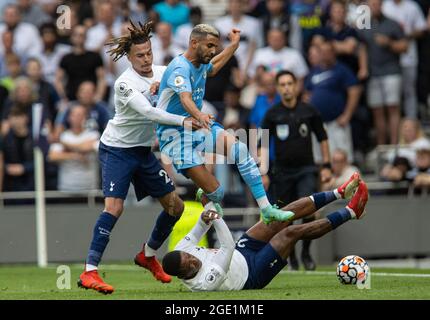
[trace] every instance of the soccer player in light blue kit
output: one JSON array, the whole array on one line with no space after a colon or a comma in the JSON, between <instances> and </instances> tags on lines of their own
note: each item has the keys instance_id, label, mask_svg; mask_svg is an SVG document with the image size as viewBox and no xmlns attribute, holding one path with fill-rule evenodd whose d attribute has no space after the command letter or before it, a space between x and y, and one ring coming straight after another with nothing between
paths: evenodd
<instances>
[{"instance_id":1,"label":"soccer player in light blue kit","mask_svg":"<svg viewBox=\"0 0 430 320\"><path fill-rule=\"evenodd\" d=\"M194 27L190 35L189 46L186 52L172 60L165 72L160 83L158 107L170 113L186 116L191 116L199 121L204 129L195 131L163 124L158 124L157 131L161 151L171 159L177 171L182 173L193 180L196 185L203 190L204 194L203 200L206 204L205 208L221 210L219 204L222 200L224 195L223 188L216 179L205 167L204 160L198 151L220 154L226 156L229 161L236 164L242 177L250 189L262 212L263 222L268 223L276 220L281 221L291 220L294 216L293 212L283 211L270 204L263 186L260 172L254 160L250 155L246 145L224 130L221 125L213 121L213 117L201 112L207 76L214 76L228 61L234 54L239 45L240 37L240 30L233 28L229 35L230 43L220 54L215 56L219 41L219 32L211 26L206 24L201 24Z\"/></svg>"}]
</instances>

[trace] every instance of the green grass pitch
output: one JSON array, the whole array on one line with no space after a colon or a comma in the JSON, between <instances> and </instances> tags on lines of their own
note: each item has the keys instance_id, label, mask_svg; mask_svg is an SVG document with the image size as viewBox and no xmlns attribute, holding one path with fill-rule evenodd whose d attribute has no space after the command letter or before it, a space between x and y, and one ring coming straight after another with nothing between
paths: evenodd
<instances>
[{"instance_id":1,"label":"green grass pitch","mask_svg":"<svg viewBox=\"0 0 430 320\"><path fill-rule=\"evenodd\" d=\"M107 264L100 267L100 272L105 281L113 285L116 290L112 295L104 295L91 290L77 288L76 281L82 269L80 265L71 265L71 289L57 289L57 279L64 274L57 274L57 264L44 269L40 269L34 266L0 266L0 300L7 299L43 299L48 300L59 299L63 300L114 299L152 299L161 300L182 299L186 300L197 299L227 300L238 299L253 300L278 299L353 299L430 299L430 270L402 269L384 269L372 268L371 289L359 289L355 286L340 284L336 278L334 266L318 268L316 272L312 273L282 271L265 289L228 292L211 292L195 293L189 292L176 278L169 284L162 284L154 280L149 272L130 264L111 265Z\"/></svg>"}]
</instances>

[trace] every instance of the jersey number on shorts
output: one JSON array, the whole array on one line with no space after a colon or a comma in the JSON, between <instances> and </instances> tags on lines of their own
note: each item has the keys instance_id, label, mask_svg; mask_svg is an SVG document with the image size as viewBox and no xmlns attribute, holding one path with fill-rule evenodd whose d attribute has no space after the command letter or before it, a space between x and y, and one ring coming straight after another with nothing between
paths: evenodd
<instances>
[{"instance_id":1,"label":"jersey number on shorts","mask_svg":"<svg viewBox=\"0 0 430 320\"><path fill-rule=\"evenodd\" d=\"M173 185L173 181L171 179L168 175L166 171L162 169L162 170L159 171L159 175L162 176L164 176L165 180L165 182L166 184L171 183L169 184Z\"/></svg>"}]
</instances>

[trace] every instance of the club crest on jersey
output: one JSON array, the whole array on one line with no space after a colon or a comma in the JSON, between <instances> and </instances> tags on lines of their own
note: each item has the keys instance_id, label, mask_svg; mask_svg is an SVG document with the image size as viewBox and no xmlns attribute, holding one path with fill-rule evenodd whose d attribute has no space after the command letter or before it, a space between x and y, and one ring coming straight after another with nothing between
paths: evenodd
<instances>
[{"instance_id":1,"label":"club crest on jersey","mask_svg":"<svg viewBox=\"0 0 430 320\"><path fill-rule=\"evenodd\" d=\"M277 135L280 140L286 140L289 135L289 125L287 124L281 124L276 126L276 131Z\"/></svg>"},{"instance_id":2,"label":"club crest on jersey","mask_svg":"<svg viewBox=\"0 0 430 320\"><path fill-rule=\"evenodd\" d=\"M126 83L124 82L120 82L119 85L119 91L122 95L123 94L126 92L127 88L128 88Z\"/></svg>"},{"instance_id":3,"label":"club crest on jersey","mask_svg":"<svg viewBox=\"0 0 430 320\"><path fill-rule=\"evenodd\" d=\"M302 137L306 137L308 134L308 130L309 132L307 125L304 123L302 123L299 128L299 132Z\"/></svg>"},{"instance_id":4,"label":"club crest on jersey","mask_svg":"<svg viewBox=\"0 0 430 320\"><path fill-rule=\"evenodd\" d=\"M207 274L205 278L206 282L211 283L215 281L216 279L216 277L220 275L218 271L214 269L211 269L211 272L208 274Z\"/></svg>"},{"instance_id":5,"label":"club crest on jersey","mask_svg":"<svg viewBox=\"0 0 430 320\"><path fill-rule=\"evenodd\" d=\"M133 91L131 90L133 89L128 89L128 87L126 83L124 82L120 82L118 87L119 93L120 94L125 97L129 97Z\"/></svg>"},{"instance_id":6,"label":"club crest on jersey","mask_svg":"<svg viewBox=\"0 0 430 320\"><path fill-rule=\"evenodd\" d=\"M175 87L176 86L180 86L184 84L184 78L181 76L176 76L174 80Z\"/></svg>"}]
</instances>

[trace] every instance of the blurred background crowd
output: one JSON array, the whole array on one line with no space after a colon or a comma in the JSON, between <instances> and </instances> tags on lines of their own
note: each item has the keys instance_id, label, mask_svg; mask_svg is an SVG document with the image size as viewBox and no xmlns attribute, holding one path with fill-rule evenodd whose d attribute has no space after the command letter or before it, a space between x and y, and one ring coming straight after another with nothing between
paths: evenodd
<instances>
[{"instance_id":1,"label":"blurred background crowd","mask_svg":"<svg viewBox=\"0 0 430 320\"><path fill-rule=\"evenodd\" d=\"M152 42L154 64L165 65L187 48L190 31L198 23L211 23L220 31L222 43L228 43L227 35L233 26L241 29L241 42L236 54L217 76L207 81L205 110L214 114L227 129L260 128L267 110L280 101L275 82L276 72L286 69L292 71L299 81L300 99L311 104L319 111L326 127L331 153L332 179L325 188L335 186L355 169L372 177L374 182L391 182L384 193L391 193L399 182L421 189L430 185L430 0L285 0L211 0L189 1L92 0L74 1L42 0L0 1L1 20L0 25L0 191L34 191L32 111L37 104L43 108L42 148L45 156L45 183L48 190L77 191L98 189L100 184L97 163L97 142L107 123L114 113L112 88L115 80L130 64L125 57L114 63L107 53L105 42L126 32L130 19L137 22L151 19L156 22ZM220 169L216 174L223 183L227 182L227 192L234 194L241 185L239 178ZM70 26L64 27L64 17L70 18ZM315 150L315 162L322 163ZM177 184L187 184L178 177Z\"/></svg>"}]
</instances>

